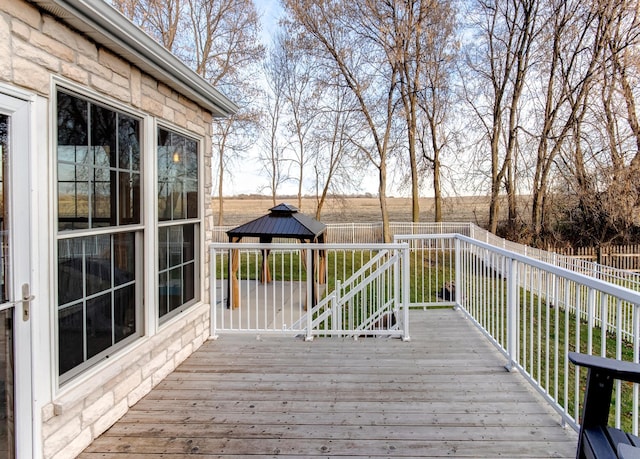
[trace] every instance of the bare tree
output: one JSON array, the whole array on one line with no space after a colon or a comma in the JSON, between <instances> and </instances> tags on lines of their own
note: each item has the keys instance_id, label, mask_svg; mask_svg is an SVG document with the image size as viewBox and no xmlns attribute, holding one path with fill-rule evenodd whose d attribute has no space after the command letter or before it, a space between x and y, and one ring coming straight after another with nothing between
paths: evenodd
<instances>
[{"instance_id":1,"label":"bare tree","mask_svg":"<svg viewBox=\"0 0 640 459\"><path fill-rule=\"evenodd\" d=\"M638 94L630 82L640 78L633 50L637 48L640 31L636 1L617 0L593 5L589 11L593 19L589 41L591 52L590 56L595 62L587 61L591 70L589 77L583 79L589 84L586 93L572 125L571 149L564 149L560 157L563 164L570 166L565 178L576 197L576 204L570 208L572 220L576 223L574 238L579 244L600 245L615 240L624 243L628 242L638 221L640 196L639 144L636 104Z\"/></svg>"},{"instance_id":2,"label":"bare tree","mask_svg":"<svg viewBox=\"0 0 640 459\"><path fill-rule=\"evenodd\" d=\"M315 54L326 66L326 70L339 74L342 82L353 94L358 103L359 114L363 119L367 128L368 136L359 138L353 137L352 141L377 169L379 184L378 188L384 239L390 242L389 216L387 206L387 178L388 158L393 146L392 136L394 125L395 103L394 96L396 89L398 75L397 66L390 65L384 50L379 47L382 24L372 23L369 16L374 0L362 2L325 2L310 0L285 0L284 4L291 17L289 24L290 30L297 35L298 42L307 52Z\"/></svg>"},{"instance_id":3,"label":"bare tree","mask_svg":"<svg viewBox=\"0 0 640 459\"><path fill-rule=\"evenodd\" d=\"M319 111L318 104L318 95L314 90L316 74L323 71L316 67L312 57L298 49L297 44L282 33L276 36L274 43L274 52L280 53L278 70L282 75L282 94L288 116L284 127L290 140L289 146L294 154L292 160L297 168L297 192L298 208L302 210L302 199L306 167L309 163L310 157L307 151L310 147L311 138Z\"/></svg>"},{"instance_id":4,"label":"bare tree","mask_svg":"<svg viewBox=\"0 0 640 459\"><path fill-rule=\"evenodd\" d=\"M376 37L379 46L385 50L390 67L394 68L398 75L398 83L397 88L402 105L407 134L406 136L412 199L412 222L418 222L420 218L419 193L419 177L417 153L419 102L423 81L422 77L426 63L422 56L422 52L429 29L427 21L429 11L435 7L430 0L388 0L367 2L371 12L365 12L371 19L369 26L371 37Z\"/></svg>"},{"instance_id":5,"label":"bare tree","mask_svg":"<svg viewBox=\"0 0 640 459\"><path fill-rule=\"evenodd\" d=\"M418 131L418 140L423 159L427 161L430 167L434 192L434 220L438 222L442 221L442 166L441 157L444 150L451 141L454 129L448 125L452 118L448 115L453 109L453 94L451 83L457 58L456 15L450 2L444 1L432 1L429 10L428 33L424 39L424 43L418 57L425 61L424 69L419 78L423 81L418 93L418 104L420 109Z\"/></svg>"},{"instance_id":6,"label":"bare tree","mask_svg":"<svg viewBox=\"0 0 640 459\"><path fill-rule=\"evenodd\" d=\"M362 128L353 113L357 108L351 92L347 88L337 85L318 82L319 86L316 91L320 96L321 104L315 128L312 134L312 141L314 164L314 179L316 202L315 218L320 221L323 207L330 193L338 195L344 190L352 189L360 178L363 168L358 166L359 158L350 139L354 137L354 133Z\"/></svg>"},{"instance_id":7,"label":"bare tree","mask_svg":"<svg viewBox=\"0 0 640 459\"><path fill-rule=\"evenodd\" d=\"M593 89L602 76L600 64L611 25L611 2L602 0L591 3L578 1L551 0L549 4L551 9L547 23L550 29L547 33L549 48L542 48L548 60L544 105L540 118L542 123L538 136L537 155L532 191L532 213L531 220L534 236L539 239L543 232L545 224L544 205L554 162L562 150L573 151L579 196L587 196L592 194L586 172L582 146L582 138L584 130L581 124L585 118ZM575 137L572 142L574 149L563 149L571 134Z\"/></svg>"},{"instance_id":8,"label":"bare tree","mask_svg":"<svg viewBox=\"0 0 640 459\"><path fill-rule=\"evenodd\" d=\"M171 1L161 0L112 0L112 4L131 20L156 39L160 43L172 52L177 52L176 48L177 38L184 22L181 22L181 17L183 13L183 6L184 0L175 0Z\"/></svg>"},{"instance_id":9,"label":"bare tree","mask_svg":"<svg viewBox=\"0 0 640 459\"><path fill-rule=\"evenodd\" d=\"M510 224L514 224L517 217L517 210L515 198L517 190L515 167L515 158L519 132L519 116L526 79L529 68L533 41L538 32L537 25L538 0L477 0L477 7L472 14L476 20L474 25L480 33L477 40L467 48L467 64L472 74L464 76L467 100L479 119L489 148L491 168L490 176L491 196L489 212L489 223L491 232L496 232L498 226L499 204L500 193L504 185L508 198ZM472 89L469 81L475 81L476 87Z\"/></svg>"},{"instance_id":10,"label":"bare tree","mask_svg":"<svg viewBox=\"0 0 640 459\"><path fill-rule=\"evenodd\" d=\"M287 57L282 46L274 46L270 51L263 67L268 88L266 94L267 120L266 125L268 133L264 139L264 147L261 151L260 156L263 171L269 179L267 187L271 195L274 207L276 204L277 194L280 186L289 180L288 169L284 155L285 147L283 143L285 138L282 133L284 114L287 71L285 62Z\"/></svg>"}]
</instances>

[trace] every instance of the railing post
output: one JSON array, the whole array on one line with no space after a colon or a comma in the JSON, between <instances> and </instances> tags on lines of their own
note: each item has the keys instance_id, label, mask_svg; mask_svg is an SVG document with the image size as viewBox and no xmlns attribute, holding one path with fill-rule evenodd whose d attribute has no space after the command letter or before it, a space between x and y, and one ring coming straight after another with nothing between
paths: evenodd
<instances>
[{"instance_id":1,"label":"railing post","mask_svg":"<svg viewBox=\"0 0 640 459\"><path fill-rule=\"evenodd\" d=\"M307 286L306 290L307 320L307 331L305 339L307 341L313 341L312 326L312 312L315 306L313 303L313 293L314 289L315 275L312 269L308 268L306 277L307 277L306 281ZM313 250L306 250L306 267L312 267L313 254Z\"/></svg>"},{"instance_id":2,"label":"railing post","mask_svg":"<svg viewBox=\"0 0 640 459\"><path fill-rule=\"evenodd\" d=\"M455 254L454 283L454 300L455 304L454 308L462 308L461 301L462 295L461 291L463 282L462 283L462 279L461 252L460 254L461 246L461 242L459 238L455 236L454 240Z\"/></svg>"},{"instance_id":3,"label":"railing post","mask_svg":"<svg viewBox=\"0 0 640 459\"><path fill-rule=\"evenodd\" d=\"M633 363L640 363L640 351L639 347L640 339L640 305L636 304L633 307L633 322L632 326L633 330L633 336L632 340L633 346ZM633 435L637 436L639 432L638 417L638 408L639 388L639 384L633 384L632 395L632 431Z\"/></svg>"},{"instance_id":4,"label":"railing post","mask_svg":"<svg viewBox=\"0 0 640 459\"><path fill-rule=\"evenodd\" d=\"M518 328L517 311L518 300L517 261L512 258L509 266L507 282L507 320L506 324L507 328L507 350L509 361L505 367L509 371L515 368L517 359L517 342Z\"/></svg>"},{"instance_id":5,"label":"railing post","mask_svg":"<svg viewBox=\"0 0 640 459\"><path fill-rule=\"evenodd\" d=\"M402 294L403 324L403 341L410 341L409 330L409 306L410 284L410 268L409 249L409 245L407 242L401 251L402 255L402 266L401 270L402 284Z\"/></svg>"},{"instance_id":6,"label":"railing post","mask_svg":"<svg viewBox=\"0 0 640 459\"><path fill-rule=\"evenodd\" d=\"M340 280L336 280L334 295L332 302L332 328L334 331L338 330L342 330L342 326L341 301L341 287L342 283ZM342 337L342 334L338 335Z\"/></svg>"},{"instance_id":7,"label":"railing post","mask_svg":"<svg viewBox=\"0 0 640 459\"><path fill-rule=\"evenodd\" d=\"M214 340L218 339L217 330L217 264L215 247L211 246L209 251L210 257L210 276L209 285L210 299L210 338Z\"/></svg>"}]
</instances>

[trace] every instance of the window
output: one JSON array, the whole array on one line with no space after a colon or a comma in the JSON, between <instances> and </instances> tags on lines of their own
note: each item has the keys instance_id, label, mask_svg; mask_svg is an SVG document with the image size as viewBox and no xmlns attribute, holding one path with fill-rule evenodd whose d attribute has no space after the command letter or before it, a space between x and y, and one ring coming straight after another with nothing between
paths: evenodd
<instances>
[{"instance_id":1,"label":"window","mask_svg":"<svg viewBox=\"0 0 640 459\"><path fill-rule=\"evenodd\" d=\"M139 335L141 284L140 280L142 237L141 217L140 120L82 97L59 90L57 94L57 128L58 282L57 328L58 350L58 374L63 382L111 353Z\"/></svg>"},{"instance_id":2,"label":"window","mask_svg":"<svg viewBox=\"0 0 640 459\"><path fill-rule=\"evenodd\" d=\"M200 227L199 214L199 181L198 142L181 135L161 128L158 131L158 212L159 226L158 230L159 302L159 317L169 317L178 312L182 306L192 304L197 298L199 281L197 273L197 259Z\"/></svg>"}]
</instances>

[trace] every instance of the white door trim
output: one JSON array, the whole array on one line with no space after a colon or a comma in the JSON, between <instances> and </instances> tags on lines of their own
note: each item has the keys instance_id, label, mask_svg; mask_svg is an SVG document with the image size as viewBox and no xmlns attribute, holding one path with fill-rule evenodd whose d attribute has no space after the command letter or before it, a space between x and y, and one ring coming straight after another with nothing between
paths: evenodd
<instances>
[{"instance_id":1,"label":"white door trim","mask_svg":"<svg viewBox=\"0 0 640 459\"><path fill-rule=\"evenodd\" d=\"M31 178L30 166L31 150L31 123L32 99L17 90L7 91L3 85L0 89L0 113L10 116L9 157L5 189L9 197L7 203L10 220L8 229L10 241L10 262L11 301L21 300L23 283L32 284L31 273ZM32 320L23 320L22 304L18 303L15 310L14 329L15 425L16 457L20 459L33 457L33 413L32 342L31 328Z\"/></svg>"}]
</instances>

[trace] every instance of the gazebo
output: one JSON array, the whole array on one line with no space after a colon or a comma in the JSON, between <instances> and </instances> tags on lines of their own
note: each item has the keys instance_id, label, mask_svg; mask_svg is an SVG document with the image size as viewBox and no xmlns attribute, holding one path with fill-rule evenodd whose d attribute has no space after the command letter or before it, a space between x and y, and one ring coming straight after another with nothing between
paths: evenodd
<instances>
[{"instance_id":1,"label":"gazebo","mask_svg":"<svg viewBox=\"0 0 640 459\"><path fill-rule=\"evenodd\" d=\"M303 243L324 243L326 230L326 225L298 211L297 207L283 203L269 209L270 213L227 231L230 243L238 243L245 237L259 238L260 243L271 243L276 238L296 239ZM237 308L240 304L239 291L237 273L239 269L239 252L236 248L231 253L229 280L231 286L227 307ZM318 256L313 256L311 260L311 267L306 271L312 273L313 278L312 287L313 302L316 303L318 294L317 284L325 284L325 251L318 251ZM261 269L259 275L259 281L263 283L271 283L271 276L268 263L269 249L263 249L262 254ZM306 256L303 249L302 262L306 267Z\"/></svg>"}]
</instances>

